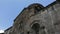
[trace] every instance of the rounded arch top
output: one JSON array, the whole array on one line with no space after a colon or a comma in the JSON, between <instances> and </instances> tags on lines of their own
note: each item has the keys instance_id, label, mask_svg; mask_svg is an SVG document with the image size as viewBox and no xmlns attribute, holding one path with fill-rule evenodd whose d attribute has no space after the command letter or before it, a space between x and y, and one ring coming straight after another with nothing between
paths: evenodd
<instances>
[{"instance_id":1,"label":"rounded arch top","mask_svg":"<svg viewBox=\"0 0 60 34\"><path fill-rule=\"evenodd\" d=\"M38 24L41 25L39 24L40 20L34 20L30 25L31 28L34 24Z\"/></svg>"},{"instance_id":2,"label":"rounded arch top","mask_svg":"<svg viewBox=\"0 0 60 34\"><path fill-rule=\"evenodd\" d=\"M27 7L29 8L40 7L38 8L43 8L45 7L41 4L37 3L32 3L34 4L31 4Z\"/></svg>"}]
</instances>

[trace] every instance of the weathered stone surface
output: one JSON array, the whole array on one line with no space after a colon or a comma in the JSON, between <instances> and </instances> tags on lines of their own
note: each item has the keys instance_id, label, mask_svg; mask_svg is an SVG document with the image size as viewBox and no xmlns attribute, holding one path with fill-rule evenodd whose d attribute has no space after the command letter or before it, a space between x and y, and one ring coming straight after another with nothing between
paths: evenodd
<instances>
[{"instance_id":1,"label":"weathered stone surface","mask_svg":"<svg viewBox=\"0 0 60 34\"><path fill-rule=\"evenodd\" d=\"M41 5L37 4L33 4L29 6L26 8L24 8L22 12L18 15L14 21L13 27L10 29L5 31L5 34L60 34L60 3L59 3L55 1L56 2L54 2L51 4L45 7L44 7Z\"/></svg>"}]
</instances>

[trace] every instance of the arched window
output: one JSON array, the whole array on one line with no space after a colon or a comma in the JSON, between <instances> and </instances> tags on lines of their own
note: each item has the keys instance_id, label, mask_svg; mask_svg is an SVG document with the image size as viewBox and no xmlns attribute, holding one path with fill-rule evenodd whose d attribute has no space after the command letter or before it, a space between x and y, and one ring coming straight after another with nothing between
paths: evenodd
<instances>
[{"instance_id":1,"label":"arched window","mask_svg":"<svg viewBox=\"0 0 60 34\"><path fill-rule=\"evenodd\" d=\"M37 23L36 23L32 25L32 29L34 30L36 34L46 34L45 30L45 26L41 26Z\"/></svg>"},{"instance_id":2,"label":"arched window","mask_svg":"<svg viewBox=\"0 0 60 34\"><path fill-rule=\"evenodd\" d=\"M32 29L37 33L35 34L39 34L39 29L40 27L38 23L34 23L36 24L33 24Z\"/></svg>"}]
</instances>

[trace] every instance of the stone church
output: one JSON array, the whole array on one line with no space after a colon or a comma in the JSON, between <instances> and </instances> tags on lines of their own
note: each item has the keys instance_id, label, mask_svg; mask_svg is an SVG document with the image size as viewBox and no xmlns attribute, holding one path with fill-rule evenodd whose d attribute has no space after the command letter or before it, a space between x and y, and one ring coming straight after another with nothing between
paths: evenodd
<instances>
[{"instance_id":1,"label":"stone church","mask_svg":"<svg viewBox=\"0 0 60 34\"><path fill-rule=\"evenodd\" d=\"M4 34L60 34L60 0L57 0L47 6L45 7L42 5L38 3L34 3L23 9L19 15L15 18L13 26L12 26L9 28L5 30Z\"/></svg>"}]
</instances>

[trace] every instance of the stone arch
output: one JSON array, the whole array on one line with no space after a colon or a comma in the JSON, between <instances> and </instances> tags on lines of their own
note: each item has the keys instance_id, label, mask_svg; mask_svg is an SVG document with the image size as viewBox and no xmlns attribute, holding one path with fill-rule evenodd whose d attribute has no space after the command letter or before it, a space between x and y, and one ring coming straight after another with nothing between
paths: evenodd
<instances>
[{"instance_id":1,"label":"stone arch","mask_svg":"<svg viewBox=\"0 0 60 34\"><path fill-rule=\"evenodd\" d=\"M40 20L35 20L30 24L30 28L31 27L35 24L37 23L37 24L41 25L39 24Z\"/></svg>"},{"instance_id":2,"label":"stone arch","mask_svg":"<svg viewBox=\"0 0 60 34\"><path fill-rule=\"evenodd\" d=\"M45 26L41 26L37 23L33 24L31 28L35 31L35 34L46 34L45 30Z\"/></svg>"},{"instance_id":3,"label":"stone arch","mask_svg":"<svg viewBox=\"0 0 60 34\"><path fill-rule=\"evenodd\" d=\"M31 28L36 31L38 31L40 27L41 26L37 23L33 24Z\"/></svg>"},{"instance_id":4,"label":"stone arch","mask_svg":"<svg viewBox=\"0 0 60 34\"><path fill-rule=\"evenodd\" d=\"M33 31L32 30L33 34L46 34L45 29L44 31L45 27L46 26L39 26L42 24L39 24L39 20L35 20L31 25L31 28Z\"/></svg>"},{"instance_id":5,"label":"stone arch","mask_svg":"<svg viewBox=\"0 0 60 34\"><path fill-rule=\"evenodd\" d=\"M34 9L34 13L36 13L43 9L45 7L41 4L37 3L34 3L30 5L29 4L28 9L32 9L33 8Z\"/></svg>"},{"instance_id":6,"label":"stone arch","mask_svg":"<svg viewBox=\"0 0 60 34\"><path fill-rule=\"evenodd\" d=\"M38 23L34 23L36 24L33 24L31 28L35 31L36 34L40 34L37 32L39 32L40 26Z\"/></svg>"},{"instance_id":7,"label":"stone arch","mask_svg":"<svg viewBox=\"0 0 60 34\"><path fill-rule=\"evenodd\" d=\"M31 4L27 7L29 8L38 7L43 8L45 7L41 4L37 3L32 3L34 4Z\"/></svg>"}]
</instances>

